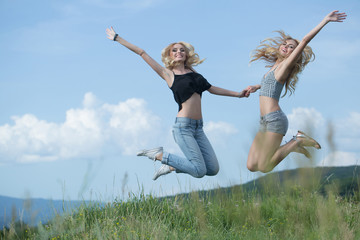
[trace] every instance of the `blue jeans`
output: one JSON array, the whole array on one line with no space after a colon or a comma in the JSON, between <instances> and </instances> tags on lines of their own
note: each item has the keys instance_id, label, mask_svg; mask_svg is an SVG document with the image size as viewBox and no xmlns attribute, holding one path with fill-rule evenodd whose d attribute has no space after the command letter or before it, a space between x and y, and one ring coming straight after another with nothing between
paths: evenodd
<instances>
[{"instance_id":1,"label":"blue jeans","mask_svg":"<svg viewBox=\"0 0 360 240\"><path fill-rule=\"evenodd\" d=\"M179 146L186 158L175 155L170 153L164 152L163 153L162 163L166 164L175 168L177 173L187 173L196 178L200 178L206 175L211 176L216 175L219 170L219 166L217 158L213 149L203 130L203 120L197 120L181 117L177 117L172 130L175 141Z\"/></svg>"}]
</instances>

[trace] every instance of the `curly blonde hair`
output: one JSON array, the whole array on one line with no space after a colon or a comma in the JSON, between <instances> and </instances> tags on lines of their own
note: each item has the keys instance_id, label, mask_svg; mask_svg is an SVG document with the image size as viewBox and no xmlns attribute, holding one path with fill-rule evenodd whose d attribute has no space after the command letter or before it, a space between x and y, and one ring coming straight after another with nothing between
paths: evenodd
<instances>
[{"instance_id":1,"label":"curly blonde hair","mask_svg":"<svg viewBox=\"0 0 360 240\"><path fill-rule=\"evenodd\" d=\"M161 54L162 58L161 59L165 66L167 68L171 70L172 69L179 63L175 62L170 56L170 52L172 48L175 44L180 44L184 46L186 55L185 66L185 67L193 70L193 66L195 66L202 63L205 59L200 60L199 56L195 51L194 47L190 44L182 41L178 42L172 43L162 50Z\"/></svg>"},{"instance_id":2,"label":"curly blonde hair","mask_svg":"<svg viewBox=\"0 0 360 240\"><path fill-rule=\"evenodd\" d=\"M289 40L294 40L299 46L299 41L286 34L282 31L274 31L281 35L278 37L272 38L268 38L262 41L258 47L252 52L250 63L259 60L263 60L269 64L265 67L271 67L275 64L277 60L283 61L284 57L280 55L279 49L280 45ZM296 85L298 81L298 74L302 72L307 64L315 59L315 55L312 50L310 46L306 46L302 52L289 75L289 76L285 82L285 92L282 97L284 97L289 90L290 96L295 90Z\"/></svg>"}]
</instances>

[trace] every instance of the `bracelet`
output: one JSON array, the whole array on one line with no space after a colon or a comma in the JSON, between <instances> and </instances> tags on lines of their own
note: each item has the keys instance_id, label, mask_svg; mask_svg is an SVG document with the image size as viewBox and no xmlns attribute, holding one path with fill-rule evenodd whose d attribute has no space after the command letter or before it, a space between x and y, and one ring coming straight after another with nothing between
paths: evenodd
<instances>
[{"instance_id":1,"label":"bracelet","mask_svg":"<svg viewBox=\"0 0 360 240\"><path fill-rule=\"evenodd\" d=\"M116 41L116 39L118 36L118 34L115 34L113 40L114 41Z\"/></svg>"}]
</instances>

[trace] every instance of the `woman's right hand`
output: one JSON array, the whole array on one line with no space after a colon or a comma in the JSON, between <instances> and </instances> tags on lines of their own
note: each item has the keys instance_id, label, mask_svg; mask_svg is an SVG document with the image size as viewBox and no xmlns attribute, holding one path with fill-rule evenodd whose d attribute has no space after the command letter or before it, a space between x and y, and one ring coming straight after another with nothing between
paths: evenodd
<instances>
[{"instance_id":1,"label":"woman's right hand","mask_svg":"<svg viewBox=\"0 0 360 240\"><path fill-rule=\"evenodd\" d=\"M110 30L108 27L106 30L107 38L111 40L115 40L114 39L116 33L113 28L114 27L110 27Z\"/></svg>"},{"instance_id":2,"label":"woman's right hand","mask_svg":"<svg viewBox=\"0 0 360 240\"><path fill-rule=\"evenodd\" d=\"M123 38L117 35L113 27L111 27L106 29L107 38L111 40L115 40L115 36L117 37L115 42L119 43L133 52L137 54L142 57L147 64L162 78L166 81L169 87L172 86L174 78L173 72L163 67L159 64L147 54L144 50L133 44L127 41Z\"/></svg>"}]
</instances>

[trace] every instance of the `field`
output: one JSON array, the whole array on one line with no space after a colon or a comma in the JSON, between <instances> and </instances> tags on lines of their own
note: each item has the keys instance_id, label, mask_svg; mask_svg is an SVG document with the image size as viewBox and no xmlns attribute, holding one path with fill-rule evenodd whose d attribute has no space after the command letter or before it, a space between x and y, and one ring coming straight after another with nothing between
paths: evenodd
<instances>
[{"instance_id":1,"label":"field","mask_svg":"<svg viewBox=\"0 0 360 240\"><path fill-rule=\"evenodd\" d=\"M165 198L155 198L150 195L146 196L142 194L134 195L127 201L116 200L105 205L101 205L96 203L83 205L71 213L62 216L58 216L49 223L44 223L32 228L20 223L15 223L8 229L3 229L0 235L2 239L343 239L360 239L360 197L358 186L359 180L357 175L349 176L352 180L344 185L339 180L325 183L323 179L319 179L316 170L299 171L295 181L289 181L279 180L279 175L275 174L270 175L263 179L253 183L254 188L239 186L223 189L215 189L211 191L194 192Z\"/></svg>"}]
</instances>

